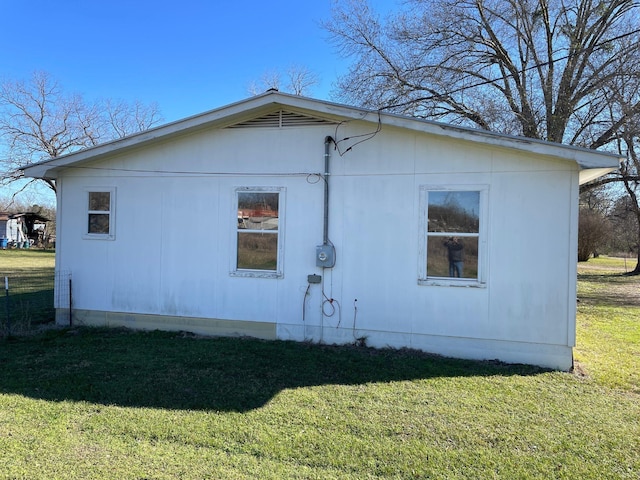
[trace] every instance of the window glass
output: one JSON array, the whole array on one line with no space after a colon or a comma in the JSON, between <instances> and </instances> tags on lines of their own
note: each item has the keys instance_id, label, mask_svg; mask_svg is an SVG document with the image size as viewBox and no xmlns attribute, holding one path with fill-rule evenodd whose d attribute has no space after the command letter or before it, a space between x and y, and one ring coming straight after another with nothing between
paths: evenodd
<instances>
[{"instance_id":1,"label":"window glass","mask_svg":"<svg viewBox=\"0 0 640 480\"><path fill-rule=\"evenodd\" d=\"M280 194L276 192L250 192L245 191L237 193L237 213L238 217L237 254L236 269L278 271L279 198Z\"/></svg>"},{"instance_id":2,"label":"window glass","mask_svg":"<svg viewBox=\"0 0 640 480\"><path fill-rule=\"evenodd\" d=\"M89 192L89 211L110 211L110 192Z\"/></svg>"},{"instance_id":3,"label":"window glass","mask_svg":"<svg viewBox=\"0 0 640 480\"><path fill-rule=\"evenodd\" d=\"M279 193L263 192L238 192L238 217L239 223L238 228L252 230L277 230L279 217L278 211Z\"/></svg>"},{"instance_id":4,"label":"window glass","mask_svg":"<svg viewBox=\"0 0 640 480\"><path fill-rule=\"evenodd\" d=\"M427 242L427 275L431 277L452 277L473 279L478 278L478 237L448 237L429 235Z\"/></svg>"},{"instance_id":5,"label":"window glass","mask_svg":"<svg viewBox=\"0 0 640 480\"><path fill-rule=\"evenodd\" d=\"M93 234L109 234L109 223L110 219L108 214L89 214L89 220L88 233Z\"/></svg>"},{"instance_id":6,"label":"window glass","mask_svg":"<svg viewBox=\"0 0 640 480\"><path fill-rule=\"evenodd\" d=\"M258 233L238 232L237 265L237 269L274 270L277 268L277 235Z\"/></svg>"},{"instance_id":7,"label":"window glass","mask_svg":"<svg viewBox=\"0 0 640 480\"><path fill-rule=\"evenodd\" d=\"M468 280L460 284L468 285L470 281L482 282L481 262L482 258L481 245L486 245L481 240L481 216L484 188L472 189L434 189L424 186L421 190L421 218L419 283L438 284L454 285L459 280Z\"/></svg>"},{"instance_id":8,"label":"window glass","mask_svg":"<svg viewBox=\"0 0 640 480\"><path fill-rule=\"evenodd\" d=\"M92 235L102 235L112 237L112 202L113 198L112 191L109 190L105 191L88 191L88 219L87 234Z\"/></svg>"},{"instance_id":9,"label":"window glass","mask_svg":"<svg viewBox=\"0 0 640 480\"><path fill-rule=\"evenodd\" d=\"M428 232L448 232L452 233L456 232L475 233L479 233L479 222L480 192L474 191L433 191L428 193Z\"/></svg>"}]
</instances>

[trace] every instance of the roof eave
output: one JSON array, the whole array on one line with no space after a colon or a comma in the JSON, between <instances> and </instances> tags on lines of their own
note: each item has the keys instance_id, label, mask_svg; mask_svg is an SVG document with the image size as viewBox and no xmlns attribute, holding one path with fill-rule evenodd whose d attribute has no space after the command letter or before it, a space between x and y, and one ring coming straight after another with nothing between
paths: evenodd
<instances>
[{"instance_id":1,"label":"roof eave","mask_svg":"<svg viewBox=\"0 0 640 480\"><path fill-rule=\"evenodd\" d=\"M581 169L579 173L579 185L582 185L592 181L605 175L612 172L616 171L617 167L613 168L593 168Z\"/></svg>"}]
</instances>

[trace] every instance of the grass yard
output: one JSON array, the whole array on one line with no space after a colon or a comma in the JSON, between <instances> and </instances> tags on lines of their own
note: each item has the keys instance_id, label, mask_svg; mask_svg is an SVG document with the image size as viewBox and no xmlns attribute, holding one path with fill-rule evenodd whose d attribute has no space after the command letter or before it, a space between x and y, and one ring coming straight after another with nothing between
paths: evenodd
<instances>
[{"instance_id":1,"label":"grass yard","mask_svg":"<svg viewBox=\"0 0 640 480\"><path fill-rule=\"evenodd\" d=\"M55 252L51 250L27 249L21 250L0 250L0 281L2 285L2 294L0 298L0 336L28 332L38 325L53 322L55 317L55 311L53 307L54 297L54 274ZM8 277L9 295L8 300L5 294L5 277Z\"/></svg>"},{"instance_id":2,"label":"grass yard","mask_svg":"<svg viewBox=\"0 0 640 480\"><path fill-rule=\"evenodd\" d=\"M0 342L0 479L330 479L421 478L456 479L640 479L640 391L637 370L640 362L638 278L619 275L620 265L605 258L579 265L578 357L580 374L548 371L534 367L449 359L412 352L224 338L201 338L186 334L92 329L54 330L30 337L14 337Z\"/></svg>"},{"instance_id":3,"label":"grass yard","mask_svg":"<svg viewBox=\"0 0 640 480\"><path fill-rule=\"evenodd\" d=\"M633 270L636 262L622 259L602 257L578 264L578 291L577 346L574 350L574 356L579 365L586 373L600 384L640 394L640 277L623 275L625 271Z\"/></svg>"},{"instance_id":4,"label":"grass yard","mask_svg":"<svg viewBox=\"0 0 640 480\"><path fill-rule=\"evenodd\" d=\"M18 276L24 274L34 274L43 271L47 272L52 278L55 264L55 251L51 250L29 249L11 249L9 250L0 250L0 275Z\"/></svg>"}]
</instances>

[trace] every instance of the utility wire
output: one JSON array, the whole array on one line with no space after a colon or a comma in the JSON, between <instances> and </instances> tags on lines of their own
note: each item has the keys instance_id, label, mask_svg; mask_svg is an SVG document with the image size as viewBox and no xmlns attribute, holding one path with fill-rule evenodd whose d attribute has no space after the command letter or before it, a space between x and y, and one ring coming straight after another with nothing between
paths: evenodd
<instances>
[{"instance_id":1,"label":"utility wire","mask_svg":"<svg viewBox=\"0 0 640 480\"><path fill-rule=\"evenodd\" d=\"M199 177L208 176L228 176L251 177L259 176L262 177L266 176L281 177L307 177L308 183L318 183L324 174L317 172L272 172L258 173L236 172L230 172L174 170L163 170L128 168L106 167L71 165L56 166L52 164L51 168L55 168L75 170L102 171L114 172L147 174L148 173L171 176L195 176Z\"/></svg>"}]
</instances>

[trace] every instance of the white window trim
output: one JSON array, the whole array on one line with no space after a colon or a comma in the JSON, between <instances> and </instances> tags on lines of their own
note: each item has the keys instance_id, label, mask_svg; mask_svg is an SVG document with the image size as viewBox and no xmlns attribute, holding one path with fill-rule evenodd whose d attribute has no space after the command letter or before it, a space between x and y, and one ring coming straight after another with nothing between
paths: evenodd
<instances>
[{"instance_id":1,"label":"white window trim","mask_svg":"<svg viewBox=\"0 0 640 480\"><path fill-rule=\"evenodd\" d=\"M281 187L260 186L256 187L235 187L233 192L231 226L233 224L231 241L230 276L254 278L280 278L284 277L284 234L286 195L286 187ZM238 230L237 226L238 210L238 194L247 192L279 193L278 209L278 228L277 233L269 233L278 235L277 256L277 270L242 269L237 268L238 240L237 241Z\"/></svg>"},{"instance_id":2,"label":"white window trim","mask_svg":"<svg viewBox=\"0 0 640 480\"><path fill-rule=\"evenodd\" d=\"M115 227L116 203L116 187L84 187L85 197L85 214L83 232L82 238L89 240L115 240L116 236ZM109 234L88 233L88 218L90 213L106 213L104 212L94 212L89 209L89 194L96 192L110 192L109 229Z\"/></svg>"},{"instance_id":3,"label":"white window trim","mask_svg":"<svg viewBox=\"0 0 640 480\"><path fill-rule=\"evenodd\" d=\"M418 265L418 285L437 286L466 287L486 288L487 284L488 220L488 207L489 185L469 185L465 184L459 185L445 184L447 185L421 185L419 191L419 242ZM476 191L480 193L479 218L479 234L457 234L461 237L478 237L478 277L474 279L468 278L432 277L428 276L427 267L428 217L428 195L430 191ZM431 236L438 236L438 232L432 232Z\"/></svg>"}]
</instances>

